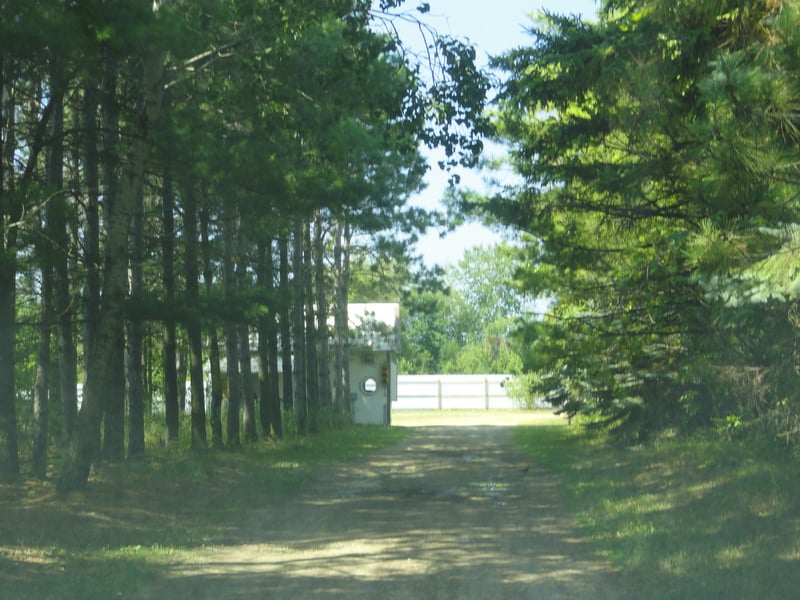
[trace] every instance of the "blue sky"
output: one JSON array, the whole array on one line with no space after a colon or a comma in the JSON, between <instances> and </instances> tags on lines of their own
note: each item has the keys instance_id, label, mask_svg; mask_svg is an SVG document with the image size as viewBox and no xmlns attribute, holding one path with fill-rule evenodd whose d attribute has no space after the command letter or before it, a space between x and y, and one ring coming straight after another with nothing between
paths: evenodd
<instances>
[{"instance_id":1,"label":"blue sky","mask_svg":"<svg viewBox=\"0 0 800 600\"><path fill-rule=\"evenodd\" d=\"M531 38L525 32L532 22L530 17L542 10L564 14L579 14L588 19L594 19L598 4L593 0L430 0L431 11L425 20L440 32L467 39L477 48L479 62L485 65L487 56L501 54L507 50L528 44ZM431 232L422 238L416 249L424 256L426 264L455 264L461 259L466 249L473 246L486 246L500 241L501 237L479 224L468 224L441 239L438 232ZM446 188L446 176L434 165L427 178L428 188L411 200L413 204L431 208L437 206ZM481 189L483 179L479 173L463 173L462 185L474 189ZM413 7L415 0L407 0L407 6Z\"/></svg>"}]
</instances>

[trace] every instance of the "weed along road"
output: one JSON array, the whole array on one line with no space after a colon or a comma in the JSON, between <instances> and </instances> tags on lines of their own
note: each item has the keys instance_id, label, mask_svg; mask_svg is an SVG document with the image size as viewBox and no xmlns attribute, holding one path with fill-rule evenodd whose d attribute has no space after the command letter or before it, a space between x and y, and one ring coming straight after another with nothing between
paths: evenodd
<instances>
[{"instance_id":1,"label":"weed along road","mask_svg":"<svg viewBox=\"0 0 800 600\"><path fill-rule=\"evenodd\" d=\"M315 476L296 497L271 502L248 513L240 529L230 532L230 542L176 557L160 577L138 590L142 597L221 598L412 598L615 599L626 598L620 577L598 560L578 534L561 506L556 478L530 461L511 441L511 426L465 424L419 427L405 441Z\"/></svg>"}]
</instances>

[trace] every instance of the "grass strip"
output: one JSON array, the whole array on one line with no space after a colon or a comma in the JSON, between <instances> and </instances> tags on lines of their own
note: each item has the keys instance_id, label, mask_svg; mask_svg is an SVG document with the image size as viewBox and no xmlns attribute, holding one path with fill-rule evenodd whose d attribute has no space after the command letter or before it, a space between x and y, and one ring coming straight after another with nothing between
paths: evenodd
<instances>
[{"instance_id":1,"label":"grass strip","mask_svg":"<svg viewBox=\"0 0 800 600\"><path fill-rule=\"evenodd\" d=\"M540 464L562 475L564 501L585 534L592 538L599 554L622 572L643 598L683 600L717 598L757 599L797 597L800 581L800 484L797 463L781 449L765 449L720 439L664 437L647 446L624 448L609 444L605 439L589 439L565 423L519 427L515 432L516 441Z\"/></svg>"}]
</instances>

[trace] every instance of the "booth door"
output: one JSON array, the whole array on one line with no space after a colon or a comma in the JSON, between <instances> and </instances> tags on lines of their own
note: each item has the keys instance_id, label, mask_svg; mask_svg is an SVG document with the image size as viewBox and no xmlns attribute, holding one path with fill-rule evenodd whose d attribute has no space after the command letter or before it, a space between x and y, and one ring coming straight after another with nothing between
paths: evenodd
<instances>
[{"instance_id":1,"label":"booth door","mask_svg":"<svg viewBox=\"0 0 800 600\"><path fill-rule=\"evenodd\" d=\"M388 385L381 380L386 378L382 372L381 361L358 364L358 369L351 368L352 413L354 424L388 425L387 414Z\"/></svg>"}]
</instances>

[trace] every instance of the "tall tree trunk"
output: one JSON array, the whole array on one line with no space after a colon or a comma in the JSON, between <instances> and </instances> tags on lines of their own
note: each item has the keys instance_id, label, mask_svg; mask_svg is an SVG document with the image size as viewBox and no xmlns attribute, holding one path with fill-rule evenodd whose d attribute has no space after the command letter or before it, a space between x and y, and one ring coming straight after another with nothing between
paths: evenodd
<instances>
[{"instance_id":1,"label":"tall tree trunk","mask_svg":"<svg viewBox=\"0 0 800 600\"><path fill-rule=\"evenodd\" d=\"M239 349L237 337L238 332L236 321L229 316L225 325L228 403L227 416L227 445L237 447L240 443L240 434L241 376L239 369ZM234 254L236 250L236 212L234 207L226 206L226 213L223 225L223 282L225 303L229 307L235 306L236 300L235 259Z\"/></svg>"},{"instance_id":2,"label":"tall tree trunk","mask_svg":"<svg viewBox=\"0 0 800 600\"><path fill-rule=\"evenodd\" d=\"M245 440L249 442L253 442L257 440L257 423L255 413L255 406L256 392L253 383L253 375L251 365L251 355L249 339L249 328L246 322L239 322L238 327L239 356L242 385L243 413L243 425Z\"/></svg>"},{"instance_id":3,"label":"tall tree trunk","mask_svg":"<svg viewBox=\"0 0 800 600\"><path fill-rule=\"evenodd\" d=\"M15 193L13 165L16 143L14 133L15 101L7 71L10 62L0 52L0 480L15 481L20 475L16 414L15 358L16 332L17 228L14 224L21 218L22 208L19 197Z\"/></svg>"},{"instance_id":4,"label":"tall tree trunk","mask_svg":"<svg viewBox=\"0 0 800 600\"><path fill-rule=\"evenodd\" d=\"M83 378L85 383L89 367L93 364L92 349L97 336L100 308L100 218L99 159L98 144L100 135L97 120L97 113L99 100L97 84L90 74L84 89L84 96L82 109L83 134L82 139L84 179L86 194L84 205L85 220L83 241L84 251L85 285L83 292L83 343L84 347L83 358ZM77 422L77 400L75 414L69 416L75 420L70 427L69 438L74 435Z\"/></svg>"},{"instance_id":5,"label":"tall tree trunk","mask_svg":"<svg viewBox=\"0 0 800 600\"><path fill-rule=\"evenodd\" d=\"M259 410L263 436L267 438L273 436L280 437L280 406L277 365L277 341L274 293L274 271L272 253L272 238L258 241L257 275L259 288L264 295L266 307L258 322L258 356L260 401Z\"/></svg>"},{"instance_id":6,"label":"tall tree trunk","mask_svg":"<svg viewBox=\"0 0 800 600\"><path fill-rule=\"evenodd\" d=\"M163 177L162 200L162 214L163 232L161 240L162 254L162 280L167 308L164 324L163 343L164 394L167 444L178 439L179 433L179 393L185 393L185 388L179 391L177 365L177 333L175 313L175 252L174 193L172 171L168 166Z\"/></svg>"},{"instance_id":7,"label":"tall tree trunk","mask_svg":"<svg viewBox=\"0 0 800 600\"><path fill-rule=\"evenodd\" d=\"M65 84L56 58L50 76L50 93L53 110L49 128L50 142L47 149L45 170L46 190L52 195L44 212L43 236L38 245L41 264L41 300L37 364L34 393L34 430L32 456L32 467L34 475L42 479L46 477L49 437L51 349L53 305L54 269L55 257L59 257L58 262L66 264L68 250L67 213L63 196L63 165L64 157L63 134L64 107L63 98Z\"/></svg>"},{"instance_id":8,"label":"tall tree trunk","mask_svg":"<svg viewBox=\"0 0 800 600\"><path fill-rule=\"evenodd\" d=\"M350 398L349 373L349 334L348 311L349 281L350 228L346 221L337 222L334 258L336 280L334 284L335 290L335 312L334 317L335 339L335 356L334 360L336 400L340 407L346 414L350 414L352 408Z\"/></svg>"},{"instance_id":9,"label":"tall tree trunk","mask_svg":"<svg viewBox=\"0 0 800 600\"><path fill-rule=\"evenodd\" d=\"M263 438L268 440L272 435L272 418L270 388L269 384L272 375L269 371L269 348L267 334L267 330L269 326L267 322L268 317L264 315L259 318L257 325L258 344L257 349L258 375L259 403L259 421L261 428ZM259 275L259 285L263 285L261 277Z\"/></svg>"},{"instance_id":10,"label":"tall tree trunk","mask_svg":"<svg viewBox=\"0 0 800 600\"><path fill-rule=\"evenodd\" d=\"M208 338L211 387L211 413L210 417L212 445L216 447L222 447L223 443L222 418L222 405L223 397L218 330L216 324L212 322L209 326ZM211 251L211 244L209 232L209 218L208 209L205 205L201 210L201 237L203 261L203 275L206 295L209 299L213 293L213 269Z\"/></svg>"},{"instance_id":11,"label":"tall tree trunk","mask_svg":"<svg viewBox=\"0 0 800 600\"><path fill-rule=\"evenodd\" d=\"M146 330L144 348L145 376L145 397L146 401L145 410L146 415L153 415L154 397L156 393L155 384L155 370L154 366L161 355L156 349L157 344L157 336L161 329L158 323L150 323Z\"/></svg>"},{"instance_id":12,"label":"tall tree trunk","mask_svg":"<svg viewBox=\"0 0 800 600\"><path fill-rule=\"evenodd\" d=\"M302 219L297 217L294 224L293 239L292 269L293 273L292 313L292 330L294 366L293 372L294 378L294 412L299 432L303 434L307 432L308 420L306 363L305 359L306 355L305 317L304 313L305 301L304 256L304 225Z\"/></svg>"},{"instance_id":13,"label":"tall tree trunk","mask_svg":"<svg viewBox=\"0 0 800 600\"><path fill-rule=\"evenodd\" d=\"M0 251L0 478L6 481L16 479L19 475L19 463L16 415L15 361L16 327L15 301L16 251L15 244L9 244L10 232L0 232L6 234L6 247Z\"/></svg>"},{"instance_id":14,"label":"tall tree trunk","mask_svg":"<svg viewBox=\"0 0 800 600\"><path fill-rule=\"evenodd\" d=\"M74 313L70 288L68 257L64 254L57 257L56 261L55 284L55 301L57 316L57 341L58 363L59 395L61 406L61 426L62 448L65 444L74 431L77 417L77 380L78 362L74 331Z\"/></svg>"},{"instance_id":15,"label":"tall tree trunk","mask_svg":"<svg viewBox=\"0 0 800 600\"><path fill-rule=\"evenodd\" d=\"M343 366L343 339L341 325L341 310L342 300L341 296L342 278L342 268L344 224L342 220L338 220L335 225L334 240L334 263L333 268L334 280L333 284L334 292L334 304L333 308L334 320L334 365L333 388L333 402L338 410L345 410L346 401L350 402L345 396L344 382L342 378Z\"/></svg>"},{"instance_id":16,"label":"tall tree trunk","mask_svg":"<svg viewBox=\"0 0 800 600\"><path fill-rule=\"evenodd\" d=\"M266 279L269 283L268 291L270 300L270 311L267 317L268 372L268 402L273 435L280 440L283 436L283 430L279 376L279 344L278 340L277 303L274 297L274 283L275 273L270 243L270 251L267 257Z\"/></svg>"},{"instance_id":17,"label":"tall tree trunk","mask_svg":"<svg viewBox=\"0 0 800 600\"><path fill-rule=\"evenodd\" d=\"M191 308L186 318L186 328L189 345L189 373L191 396L191 444L194 449L204 449L207 443L204 383L202 363L202 334L200 316L195 309ZM186 298L191 307L197 307L200 301L199 289L198 250L198 227L197 223L198 209L197 198L191 184L186 184L184 191L184 218Z\"/></svg>"},{"instance_id":18,"label":"tall tree trunk","mask_svg":"<svg viewBox=\"0 0 800 600\"><path fill-rule=\"evenodd\" d=\"M272 283L267 281L267 265L268 255L271 251L272 240L260 238L257 244L257 256L256 267L258 288L265 298L264 302L265 306L257 322L258 345L257 349L259 394L260 398L259 407L259 417L263 438L268 439L272 434L272 418L269 382L272 375L269 371L269 354L268 337L269 319L272 315Z\"/></svg>"},{"instance_id":19,"label":"tall tree trunk","mask_svg":"<svg viewBox=\"0 0 800 600\"><path fill-rule=\"evenodd\" d=\"M134 189L126 187L121 190L118 184L120 158L118 151L118 135L120 118L117 94L118 62L107 48L104 62L101 97L103 129L103 151L101 164L103 179L103 219L106 229L103 296L110 289L115 298L101 299L101 314L108 308L116 316L112 321L109 317L105 325L110 330L97 333L104 341L102 345L90 342L91 347L100 352L91 357L91 369L95 371L100 363L113 374L109 378L109 384L84 391L89 394L100 393L104 402L103 429L103 456L111 460L121 460L124 456L125 432L125 395L124 316L122 305L127 294L128 231L136 203L143 187L143 181L137 182ZM131 163L125 174L126 184L132 180L134 167ZM124 276L125 280L124 291L118 288L119 284L114 278ZM144 177L144 156L142 156L142 180ZM119 227L118 233L111 231L115 226ZM123 261L125 265L117 265L116 261ZM113 252L120 253L114 257Z\"/></svg>"},{"instance_id":20,"label":"tall tree trunk","mask_svg":"<svg viewBox=\"0 0 800 600\"><path fill-rule=\"evenodd\" d=\"M316 215L313 246L313 258L316 286L316 295L318 338L319 405L327 409L332 406L331 374L329 357L330 353L330 337L328 325L329 310L328 301L328 293L329 287L327 283L324 259L324 225L322 212L318 211Z\"/></svg>"},{"instance_id":21,"label":"tall tree trunk","mask_svg":"<svg viewBox=\"0 0 800 600\"><path fill-rule=\"evenodd\" d=\"M345 407L352 420L352 412L353 406L350 400L351 395L350 378L350 348L349 309L348 305L349 301L349 292L351 275L350 266L352 231L348 220L345 224L343 251L343 264L340 317L344 343L342 380L343 379L346 401Z\"/></svg>"},{"instance_id":22,"label":"tall tree trunk","mask_svg":"<svg viewBox=\"0 0 800 600\"><path fill-rule=\"evenodd\" d=\"M308 422L308 427L311 432L317 431L320 405L319 400L319 392L318 327L314 302L314 267L312 257L311 224L306 224L304 228L303 251L303 291L305 308L306 330L306 379Z\"/></svg>"},{"instance_id":23,"label":"tall tree trunk","mask_svg":"<svg viewBox=\"0 0 800 600\"><path fill-rule=\"evenodd\" d=\"M258 333L259 379L261 399L260 414L263 436L267 438L273 435L280 439L282 435L281 410L278 365L278 338L277 331L274 268L272 251L273 241L270 237L258 243L258 284L266 299L266 312L259 318Z\"/></svg>"},{"instance_id":24,"label":"tall tree trunk","mask_svg":"<svg viewBox=\"0 0 800 600\"><path fill-rule=\"evenodd\" d=\"M129 423L128 436L128 458L135 458L143 456L145 451L144 412L145 403L144 374L144 322L137 314L128 320L127 370ZM130 278L130 298L135 304L143 301L144 291L144 283L143 266L145 254L144 241L144 200L142 194L136 200L132 222L131 233Z\"/></svg>"},{"instance_id":25,"label":"tall tree trunk","mask_svg":"<svg viewBox=\"0 0 800 600\"><path fill-rule=\"evenodd\" d=\"M185 414L187 408L186 401L186 393L188 377L187 358L187 350L183 339L179 337L176 338L177 344L177 385L179 414Z\"/></svg>"},{"instance_id":26,"label":"tall tree trunk","mask_svg":"<svg viewBox=\"0 0 800 600\"><path fill-rule=\"evenodd\" d=\"M293 360L291 326L291 292L289 280L289 254L288 250L289 244L287 235L283 232L279 238L279 289L278 298L280 298L279 307L280 337L281 346L283 391L282 404L283 410L288 413L293 410L294 405L293 366Z\"/></svg>"},{"instance_id":27,"label":"tall tree trunk","mask_svg":"<svg viewBox=\"0 0 800 600\"><path fill-rule=\"evenodd\" d=\"M240 315L238 323L239 357L242 383L243 417L243 424L245 440L249 442L257 442L257 425L255 411L256 392L253 383L251 360L249 326L244 315ZM238 260L236 268L237 289L242 291L249 288L246 271L246 254L244 246L244 237L241 231L241 227L237 227L238 232L237 239L237 254Z\"/></svg>"},{"instance_id":28,"label":"tall tree trunk","mask_svg":"<svg viewBox=\"0 0 800 600\"><path fill-rule=\"evenodd\" d=\"M100 427L103 417L103 394L117 395L124 375L116 357L121 357L123 308L127 287L128 232L137 197L142 194L146 161L149 155L152 130L160 111L163 92L164 52L155 51L143 59L142 84L142 102L137 111L136 120L138 131L131 144L124 185L112 211L104 216L108 223L105 247L104 278L98 333L91 348L93 365L88 374L82 407L79 413L77 429L71 440L68 454L63 462L58 481L58 490L67 491L85 486L99 440Z\"/></svg>"},{"instance_id":29,"label":"tall tree trunk","mask_svg":"<svg viewBox=\"0 0 800 600\"><path fill-rule=\"evenodd\" d=\"M221 448L223 445L222 412L223 393L218 329L216 325L212 323L209 326L208 340L211 387L211 418L210 416L212 443L214 447Z\"/></svg>"},{"instance_id":30,"label":"tall tree trunk","mask_svg":"<svg viewBox=\"0 0 800 600\"><path fill-rule=\"evenodd\" d=\"M55 229L53 237L57 250L54 260L54 299L56 318L57 363L58 375L58 399L60 403L61 420L59 450L65 449L70 436L74 430L77 414L78 357L75 341L75 314L70 277L71 273L77 272L74 252L70 253L66 249L79 247L79 238L77 214L68 207L65 199L61 196L60 213L65 215L60 226ZM81 151L79 141L73 151L73 158L75 165L79 164ZM72 187L76 190L80 189L79 177L76 173ZM80 111L75 111L76 130L80 125Z\"/></svg>"},{"instance_id":31,"label":"tall tree trunk","mask_svg":"<svg viewBox=\"0 0 800 600\"><path fill-rule=\"evenodd\" d=\"M50 248L42 248L42 265L41 275L41 296L39 330L33 404L34 428L33 427L32 470L34 476L40 479L46 479L49 432L49 379L51 363L52 311L52 283L53 277L50 262Z\"/></svg>"},{"instance_id":32,"label":"tall tree trunk","mask_svg":"<svg viewBox=\"0 0 800 600\"><path fill-rule=\"evenodd\" d=\"M16 295L15 291L16 281L16 247L15 234L9 230L3 231L4 226L0 223L0 236L5 236L5 248L0 248L0 479L7 481L16 480L20 475L16 414L15 359L16 330L15 323ZM13 206L11 212L12 220L19 219L19 214L14 218ZM3 190L0 190L0 201L7 200L2 197Z\"/></svg>"},{"instance_id":33,"label":"tall tree trunk","mask_svg":"<svg viewBox=\"0 0 800 600\"><path fill-rule=\"evenodd\" d=\"M78 247L77 219L64 194L59 192L48 205L48 226L54 250L53 258L54 274L54 308L56 317L57 363L59 388L57 396L60 402L61 414L60 449L64 449L74 429L77 416L77 378L78 362L74 331L74 319L75 313L72 300L70 274L75 268L70 264L71 248ZM54 190L60 191L64 188L63 177L64 147L63 136L64 109L63 104L54 111L52 137L57 143L52 144L48 160L48 179ZM81 189L78 168L84 142L79 136L75 136L72 150L75 178L73 189ZM80 131L83 112L79 107L73 107L73 120L76 130ZM63 89L66 85L59 81L59 87ZM60 80L60 74L53 78Z\"/></svg>"}]
</instances>

